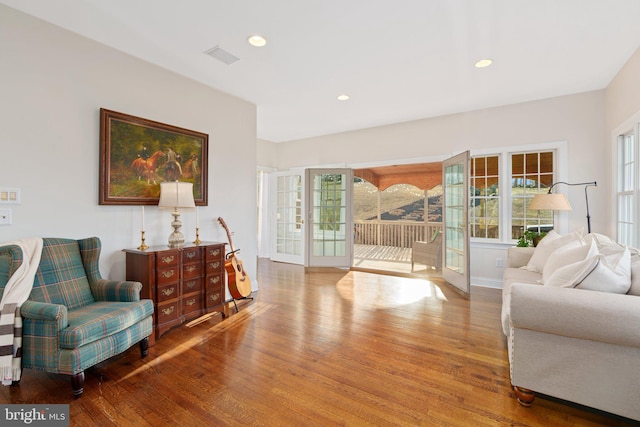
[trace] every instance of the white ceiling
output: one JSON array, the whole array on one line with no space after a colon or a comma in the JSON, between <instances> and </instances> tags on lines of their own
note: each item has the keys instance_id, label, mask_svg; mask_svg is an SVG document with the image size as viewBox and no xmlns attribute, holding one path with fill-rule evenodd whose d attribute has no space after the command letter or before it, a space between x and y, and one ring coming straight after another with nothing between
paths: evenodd
<instances>
[{"instance_id":1,"label":"white ceiling","mask_svg":"<svg viewBox=\"0 0 640 427\"><path fill-rule=\"evenodd\" d=\"M258 138L277 142L303 138L605 88L640 44L640 0L148 0L0 0L5 4L258 105ZM241 59L227 66L202 52L217 45ZM268 42L264 48L251 47L246 38L254 33L264 36ZM494 59L493 66L483 69L474 68L475 61L485 58ZM342 103L335 98L345 92L352 98Z\"/></svg>"}]
</instances>

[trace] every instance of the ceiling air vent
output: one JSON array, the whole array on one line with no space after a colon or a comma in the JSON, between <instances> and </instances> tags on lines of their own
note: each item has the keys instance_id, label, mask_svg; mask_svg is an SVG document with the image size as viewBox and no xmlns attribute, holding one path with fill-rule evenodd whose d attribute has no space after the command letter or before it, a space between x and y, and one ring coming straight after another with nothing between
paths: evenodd
<instances>
[{"instance_id":1,"label":"ceiling air vent","mask_svg":"<svg viewBox=\"0 0 640 427\"><path fill-rule=\"evenodd\" d=\"M232 64L239 60L239 58L226 51L218 46L216 46L204 52L205 53L214 58L228 65Z\"/></svg>"}]
</instances>

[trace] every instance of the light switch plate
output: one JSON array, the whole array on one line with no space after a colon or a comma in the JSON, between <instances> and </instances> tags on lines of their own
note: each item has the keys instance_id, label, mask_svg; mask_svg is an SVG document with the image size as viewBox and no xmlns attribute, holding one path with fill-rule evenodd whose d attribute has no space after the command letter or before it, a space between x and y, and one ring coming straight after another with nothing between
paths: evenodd
<instances>
[{"instance_id":1,"label":"light switch plate","mask_svg":"<svg viewBox=\"0 0 640 427\"><path fill-rule=\"evenodd\" d=\"M20 188L14 188L0 187L0 204L20 204Z\"/></svg>"},{"instance_id":2,"label":"light switch plate","mask_svg":"<svg viewBox=\"0 0 640 427\"><path fill-rule=\"evenodd\" d=\"M0 225L11 225L12 221L11 216L11 209L0 209Z\"/></svg>"}]
</instances>

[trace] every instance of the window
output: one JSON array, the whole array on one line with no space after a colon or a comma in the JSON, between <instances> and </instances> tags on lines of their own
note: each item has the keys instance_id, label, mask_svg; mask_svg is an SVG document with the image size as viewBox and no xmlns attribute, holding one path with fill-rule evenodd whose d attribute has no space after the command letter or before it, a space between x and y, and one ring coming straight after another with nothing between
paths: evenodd
<instances>
[{"instance_id":1,"label":"window","mask_svg":"<svg viewBox=\"0 0 640 427\"><path fill-rule=\"evenodd\" d=\"M617 203L617 238L618 242L629 246L636 247L638 234L637 229L637 203L639 190L637 166L638 144L638 139L635 131L619 136L618 149L617 176L617 189L616 193Z\"/></svg>"},{"instance_id":2,"label":"window","mask_svg":"<svg viewBox=\"0 0 640 427\"><path fill-rule=\"evenodd\" d=\"M486 240L512 241L520 238L526 230L535 231L548 231L555 226L553 211L542 211L527 209L536 194L546 192L555 180L556 148L549 148L544 150L526 151L516 153L507 151L472 157L470 167L470 202L469 217L470 237ZM503 159L507 159L507 165L503 164ZM500 192L500 188L508 189Z\"/></svg>"},{"instance_id":3,"label":"window","mask_svg":"<svg viewBox=\"0 0 640 427\"><path fill-rule=\"evenodd\" d=\"M512 227L511 239L518 239L525 231L548 231L553 228L553 211L542 211L527 209L536 194L545 192L554 182L554 155L553 151L542 152L511 154L511 207Z\"/></svg>"},{"instance_id":4,"label":"window","mask_svg":"<svg viewBox=\"0 0 640 427\"><path fill-rule=\"evenodd\" d=\"M499 156L475 157L471 159L470 172L470 185L471 187L469 217L470 231L471 237L488 238L499 238L499 222L500 214L499 209L500 205L499 200Z\"/></svg>"}]
</instances>

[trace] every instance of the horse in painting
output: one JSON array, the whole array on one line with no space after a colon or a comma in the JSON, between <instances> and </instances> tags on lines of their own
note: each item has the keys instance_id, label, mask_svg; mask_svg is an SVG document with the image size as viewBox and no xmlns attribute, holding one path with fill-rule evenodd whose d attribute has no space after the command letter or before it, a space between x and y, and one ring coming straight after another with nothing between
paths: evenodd
<instances>
[{"instance_id":1,"label":"horse in painting","mask_svg":"<svg viewBox=\"0 0 640 427\"><path fill-rule=\"evenodd\" d=\"M158 161L160 157L165 155L162 151L158 150L146 160L141 157L138 157L132 162L131 167L138 177L138 180L140 180L144 177L147 181L149 185L153 179L153 184L156 184L155 176L155 172L157 167Z\"/></svg>"}]
</instances>

